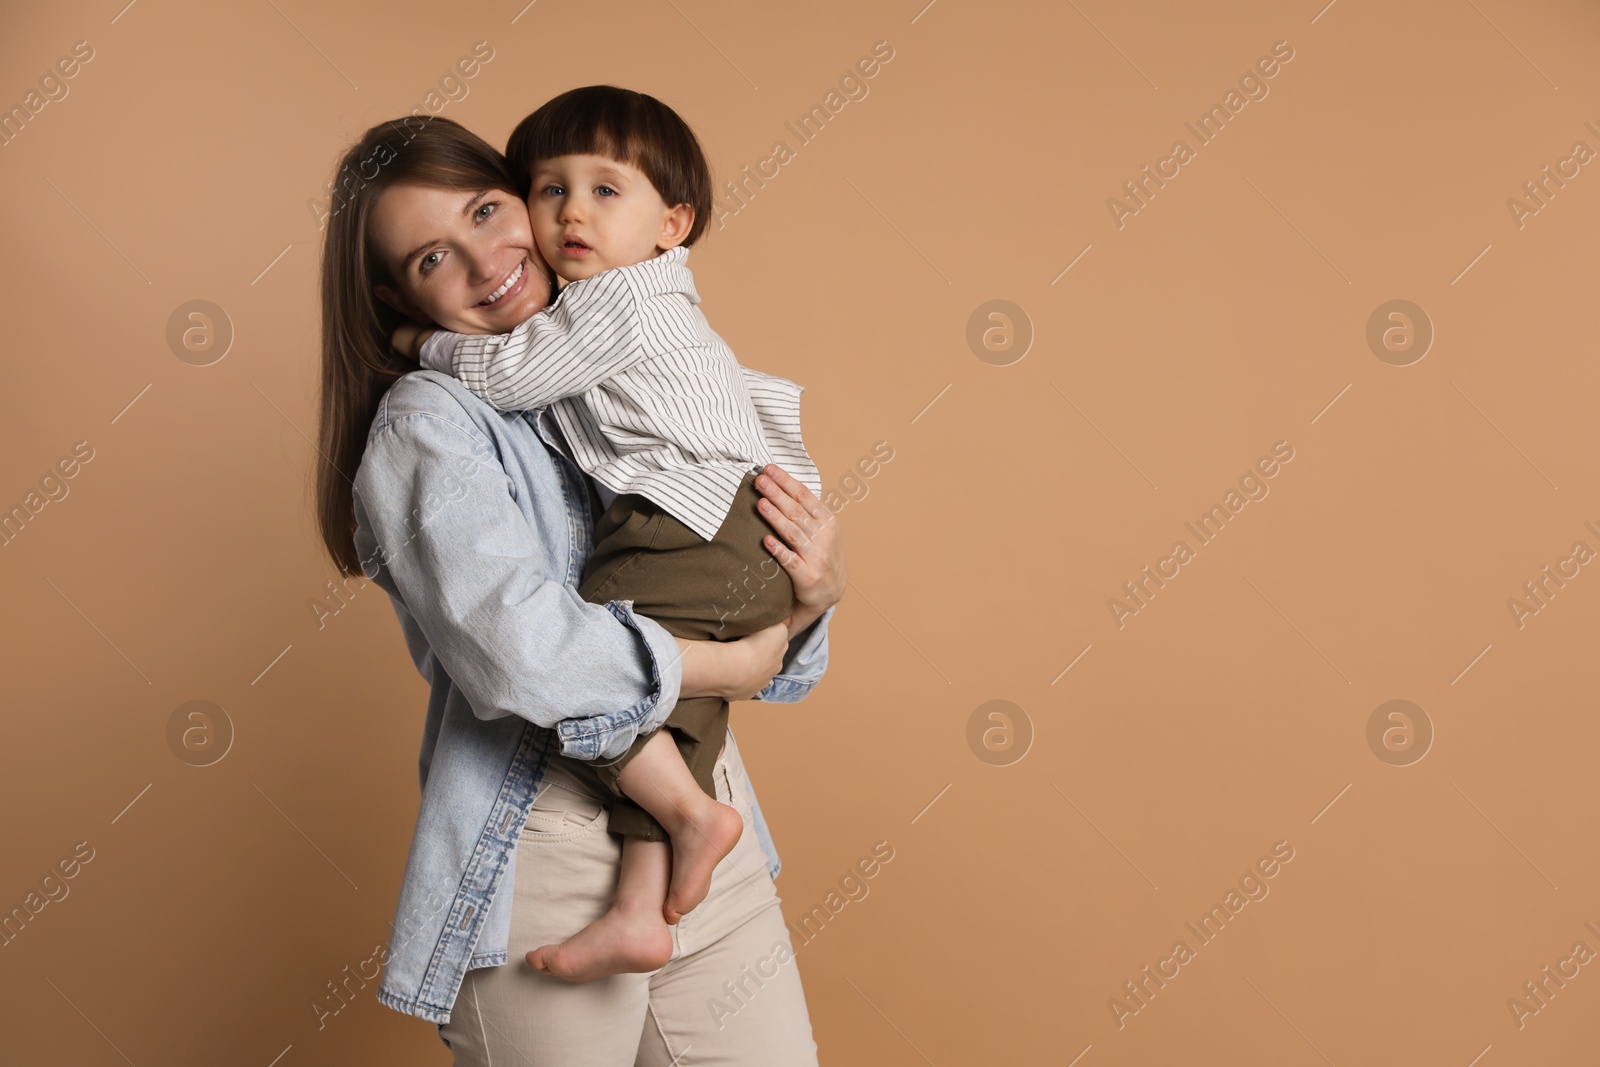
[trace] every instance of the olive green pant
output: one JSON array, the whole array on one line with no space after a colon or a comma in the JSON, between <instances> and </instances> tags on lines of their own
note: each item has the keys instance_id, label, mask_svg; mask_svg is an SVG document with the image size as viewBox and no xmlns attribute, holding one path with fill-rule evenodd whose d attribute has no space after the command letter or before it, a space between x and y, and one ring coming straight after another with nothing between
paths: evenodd
<instances>
[{"instance_id":1,"label":"olive green pant","mask_svg":"<svg viewBox=\"0 0 1600 1067\"><path fill-rule=\"evenodd\" d=\"M595 523L595 546L578 591L586 601L632 600L634 612L649 617L674 636L694 640L731 640L747 636L787 619L794 607L794 590L788 575L761 543L772 531L756 506L762 496L754 484L758 467L745 474L728 515L710 542L647 499L636 494L621 494ZM712 773L727 731L729 703L715 696L680 699L664 722L697 783L710 797L717 797ZM660 823L621 792L617 779L621 771L653 735L645 733L614 763L589 765L613 799L608 828L615 834L664 841L668 836Z\"/></svg>"}]
</instances>

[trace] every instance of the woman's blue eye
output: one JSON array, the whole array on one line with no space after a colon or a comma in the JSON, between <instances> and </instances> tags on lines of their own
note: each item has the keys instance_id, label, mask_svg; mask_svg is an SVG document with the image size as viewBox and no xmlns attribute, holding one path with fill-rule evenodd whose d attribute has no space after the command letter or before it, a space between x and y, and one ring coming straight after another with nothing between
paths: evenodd
<instances>
[{"instance_id":1,"label":"woman's blue eye","mask_svg":"<svg viewBox=\"0 0 1600 1067\"><path fill-rule=\"evenodd\" d=\"M419 261L419 271L425 274L429 272L434 264L430 264L429 260L436 260L441 254L436 251L423 256Z\"/></svg>"},{"instance_id":2,"label":"woman's blue eye","mask_svg":"<svg viewBox=\"0 0 1600 1067\"><path fill-rule=\"evenodd\" d=\"M492 214L497 205L496 203L491 201L480 206L475 215L480 222L489 216L484 213Z\"/></svg>"}]
</instances>

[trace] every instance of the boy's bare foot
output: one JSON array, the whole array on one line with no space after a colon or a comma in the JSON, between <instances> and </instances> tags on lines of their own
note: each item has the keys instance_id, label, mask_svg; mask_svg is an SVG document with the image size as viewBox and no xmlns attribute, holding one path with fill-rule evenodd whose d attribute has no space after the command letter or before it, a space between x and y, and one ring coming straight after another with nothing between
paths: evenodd
<instances>
[{"instance_id":1,"label":"boy's bare foot","mask_svg":"<svg viewBox=\"0 0 1600 1067\"><path fill-rule=\"evenodd\" d=\"M563 942L538 948L525 954L529 964L541 972L572 982L584 982L615 974L653 971L667 964L673 949L672 934L661 913L652 907L625 910L614 905L606 914Z\"/></svg>"},{"instance_id":2,"label":"boy's bare foot","mask_svg":"<svg viewBox=\"0 0 1600 1067\"><path fill-rule=\"evenodd\" d=\"M706 898L715 865L737 845L743 830L743 820L735 809L698 792L699 803L692 803L681 826L673 827L671 833L672 855L671 881L663 909L664 920L672 925Z\"/></svg>"}]
</instances>

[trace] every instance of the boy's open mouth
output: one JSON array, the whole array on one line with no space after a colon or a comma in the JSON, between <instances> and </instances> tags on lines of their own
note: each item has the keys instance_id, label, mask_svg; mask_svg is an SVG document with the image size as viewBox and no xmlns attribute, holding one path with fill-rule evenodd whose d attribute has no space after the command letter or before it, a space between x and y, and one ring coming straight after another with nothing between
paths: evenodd
<instances>
[{"instance_id":1,"label":"boy's open mouth","mask_svg":"<svg viewBox=\"0 0 1600 1067\"><path fill-rule=\"evenodd\" d=\"M564 251L588 251L592 249L587 244L578 238L569 236L564 238L562 246Z\"/></svg>"}]
</instances>

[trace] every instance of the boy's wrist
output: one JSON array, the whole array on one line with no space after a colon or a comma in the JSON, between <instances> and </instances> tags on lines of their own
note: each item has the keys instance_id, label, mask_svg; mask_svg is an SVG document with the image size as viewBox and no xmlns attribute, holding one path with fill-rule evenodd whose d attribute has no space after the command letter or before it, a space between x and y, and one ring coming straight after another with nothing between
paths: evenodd
<instances>
[{"instance_id":1,"label":"boy's wrist","mask_svg":"<svg viewBox=\"0 0 1600 1067\"><path fill-rule=\"evenodd\" d=\"M429 328L420 335L417 347L417 360L422 367L446 373L453 373L453 352L455 335L441 329Z\"/></svg>"},{"instance_id":2,"label":"boy's wrist","mask_svg":"<svg viewBox=\"0 0 1600 1067\"><path fill-rule=\"evenodd\" d=\"M391 336L391 347L397 354L413 361L420 361L423 343L437 331L436 327L407 322L397 327Z\"/></svg>"}]
</instances>

